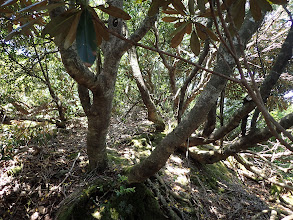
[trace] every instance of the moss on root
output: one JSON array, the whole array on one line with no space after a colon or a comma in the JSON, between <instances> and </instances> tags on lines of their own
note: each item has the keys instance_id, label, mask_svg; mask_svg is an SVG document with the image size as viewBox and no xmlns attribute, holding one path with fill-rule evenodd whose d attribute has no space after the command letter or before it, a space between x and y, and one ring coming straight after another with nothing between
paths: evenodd
<instances>
[{"instance_id":1,"label":"moss on root","mask_svg":"<svg viewBox=\"0 0 293 220\"><path fill-rule=\"evenodd\" d=\"M192 182L198 186L201 186L201 183L212 189L221 191L221 188L218 187L218 181L222 181L223 180L227 182L230 182L233 175L232 174L225 165L221 162L216 162L218 163L211 164L201 165L201 167L197 169L194 170L192 175L191 176Z\"/></svg>"},{"instance_id":2,"label":"moss on root","mask_svg":"<svg viewBox=\"0 0 293 220\"><path fill-rule=\"evenodd\" d=\"M159 205L152 192L143 184L137 184L129 186L125 185L124 182L114 181L108 178L94 181L86 187L72 194L62 202L61 206L56 216L56 220L83 220L100 219L104 220L113 219L123 219L134 220L139 219L144 220L155 219L162 220L166 218L160 209Z\"/></svg>"},{"instance_id":3,"label":"moss on root","mask_svg":"<svg viewBox=\"0 0 293 220\"><path fill-rule=\"evenodd\" d=\"M138 219L143 220L156 219L160 220L166 219L161 211L157 201L154 196L152 192L143 184L136 184L130 186L135 188L134 192L127 193L117 196L118 195L113 195L106 207L103 211L100 219L104 220L111 219L119 219L136 220Z\"/></svg>"},{"instance_id":4,"label":"moss on root","mask_svg":"<svg viewBox=\"0 0 293 220\"><path fill-rule=\"evenodd\" d=\"M56 217L57 220L69 220L94 219L91 214L91 213L88 208L90 203L91 197L95 195L100 196L98 195L103 195L102 194L105 189L104 187L107 187L107 181L111 181L110 180L109 178L106 182L104 178L101 180L96 180L92 182L85 187L81 189L80 189L73 193L62 202L58 211Z\"/></svg>"}]
</instances>

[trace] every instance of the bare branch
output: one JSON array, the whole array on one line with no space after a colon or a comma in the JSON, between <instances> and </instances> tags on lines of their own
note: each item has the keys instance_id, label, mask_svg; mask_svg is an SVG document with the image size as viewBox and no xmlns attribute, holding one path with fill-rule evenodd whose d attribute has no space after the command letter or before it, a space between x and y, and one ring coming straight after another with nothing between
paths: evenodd
<instances>
[{"instance_id":1,"label":"bare branch","mask_svg":"<svg viewBox=\"0 0 293 220\"><path fill-rule=\"evenodd\" d=\"M189 154L191 157L199 162L204 163L214 163L225 159L238 153L248 149L248 148L256 146L259 143L266 141L273 136L273 135L269 128L267 127L263 129L259 129L253 134L251 134L247 136L242 137L237 141L231 144L229 144L222 149L217 149L206 151L199 151L199 149L195 147L194 148L190 148L190 154ZM283 128L287 129L293 126L293 113L291 113L280 120L280 124ZM293 147L292 146L289 150L293 151Z\"/></svg>"}]
</instances>

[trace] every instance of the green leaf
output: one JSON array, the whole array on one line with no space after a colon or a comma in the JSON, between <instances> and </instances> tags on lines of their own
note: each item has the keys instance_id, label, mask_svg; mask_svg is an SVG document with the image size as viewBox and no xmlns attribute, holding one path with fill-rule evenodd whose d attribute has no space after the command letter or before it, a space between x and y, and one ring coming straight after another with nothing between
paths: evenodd
<instances>
[{"instance_id":1,"label":"green leaf","mask_svg":"<svg viewBox=\"0 0 293 220\"><path fill-rule=\"evenodd\" d=\"M149 8L148 14L149 16L153 16L157 14L159 11L160 4L160 0L153 0L151 3L150 7Z\"/></svg>"},{"instance_id":2,"label":"green leaf","mask_svg":"<svg viewBox=\"0 0 293 220\"><path fill-rule=\"evenodd\" d=\"M18 34L24 34L28 35L31 34L30 30L28 29L32 28L35 23L40 19L42 18L40 17L36 19L34 19L26 23L12 31L6 36L5 41L8 41L9 40L14 36Z\"/></svg>"},{"instance_id":3,"label":"green leaf","mask_svg":"<svg viewBox=\"0 0 293 220\"><path fill-rule=\"evenodd\" d=\"M180 18L176 17L165 17L161 19L165 22L173 22L178 20Z\"/></svg>"},{"instance_id":4,"label":"green leaf","mask_svg":"<svg viewBox=\"0 0 293 220\"><path fill-rule=\"evenodd\" d=\"M177 11L181 13L179 14L186 15L185 10L186 12L186 9L184 5L181 1L182 0L173 0L172 3L172 4Z\"/></svg>"},{"instance_id":5,"label":"green leaf","mask_svg":"<svg viewBox=\"0 0 293 220\"><path fill-rule=\"evenodd\" d=\"M233 20L233 21L237 29L238 27L238 30L241 26L244 20L245 14L245 6L246 0L239 0L238 2L233 5L232 4L231 13Z\"/></svg>"},{"instance_id":6,"label":"green leaf","mask_svg":"<svg viewBox=\"0 0 293 220\"><path fill-rule=\"evenodd\" d=\"M200 39L205 40L209 37L210 38L215 41L219 41L219 40L216 34L211 30L205 26L197 22L195 24L197 32L198 35Z\"/></svg>"},{"instance_id":7,"label":"green leaf","mask_svg":"<svg viewBox=\"0 0 293 220\"><path fill-rule=\"evenodd\" d=\"M186 28L187 22L186 24L181 26L183 26L182 30L181 28L180 31L175 34L171 41L171 47L175 48L180 44L183 39L184 36L186 32Z\"/></svg>"},{"instance_id":8,"label":"green leaf","mask_svg":"<svg viewBox=\"0 0 293 220\"><path fill-rule=\"evenodd\" d=\"M103 22L98 16L96 12L93 8L89 8L89 10L93 18L94 26L97 38L98 45L100 45L100 37L107 41L109 40L109 34L106 27Z\"/></svg>"},{"instance_id":9,"label":"green leaf","mask_svg":"<svg viewBox=\"0 0 293 220\"><path fill-rule=\"evenodd\" d=\"M188 1L188 5L189 13L192 15L196 14L195 13L194 4L195 6L195 0L190 0Z\"/></svg>"},{"instance_id":10,"label":"green leaf","mask_svg":"<svg viewBox=\"0 0 293 220\"><path fill-rule=\"evenodd\" d=\"M192 51L195 55L199 55L200 49L200 43L197 35L195 31L193 31L191 35L190 42L190 46Z\"/></svg>"},{"instance_id":11,"label":"green leaf","mask_svg":"<svg viewBox=\"0 0 293 220\"><path fill-rule=\"evenodd\" d=\"M205 13L206 9L205 8L205 0L197 0L198 8L199 8L201 13Z\"/></svg>"},{"instance_id":12,"label":"green leaf","mask_svg":"<svg viewBox=\"0 0 293 220\"><path fill-rule=\"evenodd\" d=\"M189 23L188 21L185 29L187 34L190 34L192 31L192 23L190 20Z\"/></svg>"},{"instance_id":13,"label":"green leaf","mask_svg":"<svg viewBox=\"0 0 293 220\"><path fill-rule=\"evenodd\" d=\"M102 42L103 38L102 37L100 33L99 35L100 29L99 31L99 27L94 21L94 27L96 35L96 37L97 45L100 46Z\"/></svg>"},{"instance_id":14,"label":"green leaf","mask_svg":"<svg viewBox=\"0 0 293 220\"><path fill-rule=\"evenodd\" d=\"M88 9L84 9L81 15L77 29L76 38L77 51L80 58L87 66L91 66L94 62L96 58L95 54L96 52L97 47L97 43L94 25L93 22L92 17Z\"/></svg>"},{"instance_id":15,"label":"green leaf","mask_svg":"<svg viewBox=\"0 0 293 220\"><path fill-rule=\"evenodd\" d=\"M14 13L14 11L10 9L4 8L0 8L0 13L10 13L8 14L13 13Z\"/></svg>"},{"instance_id":16,"label":"green leaf","mask_svg":"<svg viewBox=\"0 0 293 220\"><path fill-rule=\"evenodd\" d=\"M60 2L62 3L58 3L46 5L40 6L40 5L37 7L33 9L30 9L36 11L41 11L46 10L50 11L56 8L66 5L66 3L64 2Z\"/></svg>"},{"instance_id":17,"label":"green leaf","mask_svg":"<svg viewBox=\"0 0 293 220\"><path fill-rule=\"evenodd\" d=\"M168 7L167 9L162 11L163 13L168 14L180 14L178 11L172 8Z\"/></svg>"},{"instance_id":18,"label":"green leaf","mask_svg":"<svg viewBox=\"0 0 293 220\"><path fill-rule=\"evenodd\" d=\"M205 27L205 26L199 23L195 23L196 30L198 35L201 40L206 40L208 37L207 33L204 31Z\"/></svg>"},{"instance_id":19,"label":"green leaf","mask_svg":"<svg viewBox=\"0 0 293 220\"><path fill-rule=\"evenodd\" d=\"M177 28L176 29L171 35L171 36L175 36L175 35L183 30L185 31L185 29L188 24L187 22L179 22L173 25ZM177 26L178 25L180 26Z\"/></svg>"},{"instance_id":20,"label":"green leaf","mask_svg":"<svg viewBox=\"0 0 293 220\"><path fill-rule=\"evenodd\" d=\"M273 2L271 3L276 4L283 5L288 3L288 0L270 0L270 2Z\"/></svg>"}]
</instances>

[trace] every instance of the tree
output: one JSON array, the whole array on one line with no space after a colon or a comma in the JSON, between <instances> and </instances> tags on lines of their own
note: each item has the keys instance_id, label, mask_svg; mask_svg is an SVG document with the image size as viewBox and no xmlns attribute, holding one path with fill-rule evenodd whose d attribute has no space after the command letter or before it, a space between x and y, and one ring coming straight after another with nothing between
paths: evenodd
<instances>
[{"instance_id":1,"label":"tree","mask_svg":"<svg viewBox=\"0 0 293 220\"><path fill-rule=\"evenodd\" d=\"M38 38L30 39L23 36L18 36L14 41L6 42L4 40L7 35L6 29L1 29L1 44L0 48L1 54L1 86L3 90L1 94L2 101L1 105L12 104L14 110L9 112L11 119L19 120L46 121L56 124L59 127L64 127L71 111L71 106L67 104L72 102L76 97L72 96L72 89L73 81L69 76L62 74L64 68L57 55L58 52L53 42ZM40 118L40 114L46 112L48 117L46 119ZM30 98L30 102L25 101Z\"/></svg>"},{"instance_id":2,"label":"tree","mask_svg":"<svg viewBox=\"0 0 293 220\"><path fill-rule=\"evenodd\" d=\"M134 77L140 92L142 98L145 105L148 110L148 119L153 122L155 123L157 131L164 131L165 127L164 121L163 120L159 114L153 101L151 98L147 87L142 76L138 62L136 51L135 47L130 48L128 51L130 63Z\"/></svg>"},{"instance_id":3,"label":"tree","mask_svg":"<svg viewBox=\"0 0 293 220\"><path fill-rule=\"evenodd\" d=\"M220 139L224 136L210 136L210 140L199 137L194 138L195 144L189 137L206 119L207 114L213 107L221 92L225 87L227 80L223 77L216 76L214 74L198 98L196 103L191 111L165 139L161 143L152 153L150 156L139 164L134 166L130 171L129 178L130 182L142 181L156 172L164 165L170 154L172 154L177 146L189 139L193 145L198 145L204 143L210 143ZM237 65L240 74L242 70L234 59L237 51L238 57L243 54L241 47L245 47L246 43L257 29L261 23L251 21L248 14L246 19L243 23L238 36L238 45L236 40L234 55L229 51L225 51L225 41L220 47L214 72L225 74L227 76L232 75L234 66ZM263 135L267 138L255 138L252 133L247 137L241 138L237 144L218 150L215 149L201 154L198 152L193 153L192 156L196 161L203 163L213 163L224 158L214 155L217 154L229 156L246 149L247 147L268 139L269 137L265 135L267 130L260 131L258 130L255 134ZM272 70L271 74L268 74L266 79L259 90L264 100L268 95L272 87L268 86L275 84L283 69L291 58L291 47L292 49L291 39L292 27L289 32L286 40ZM244 106L252 105L245 113L240 109L227 125L228 128L232 123L234 125L225 135L237 126L242 119L255 107L255 103L260 103L254 99L255 102L249 102L244 104ZM251 90L244 81L240 82L245 86L250 96L254 96ZM291 114L284 120L290 123L289 127L292 126ZM286 148L293 150L288 143ZM225 126L214 132L216 133L227 126ZM288 128L282 123L284 128ZM292 136L288 135L292 141ZM238 116L241 111L242 115ZM287 51L288 45L290 49ZM249 34L247 30L251 31ZM240 41L243 45L239 44Z\"/></svg>"},{"instance_id":4,"label":"tree","mask_svg":"<svg viewBox=\"0 0 293 220\"><path fill-rule=\"evenodd\" d=\"M225 158L259 142L266 140L273 135L279 139L288 149L292 150L292 146L279 136L280 131L292 141L292 136L286 129L292 126L292 113L284 118L278 124L268 112L264 104L273 88L292 56L292 26L269 74L267 74L259 90L255 78L260 76L252 71L245 54L247 43L260 26L266 12L272 10L271 3L286 4L286 0L263 1L259 2L249 1L251 10L245 10L246 1L210 1L207 5L204 0L196 2L188 1L188 10L181 0L165 1L154 0L151 4L147 15L137 30L128 37L125 37L123 19L129 19L128 14L122 11L123 1L115 0L108 3L109 7L99 6L97 8L109 14L108 27L104 26L103 22L94 10L88 3L66 5L52 1L47 6L45 1L30 4L19 11L22 12L50 9L50 16L52 20L43 31L43 35L48 33L55 38L55 42L59 49L66 72L78 83L79 98L88 120L87 148L90 164L90 169L104 170L107 165L106 147L105 142L111 114L112 104L117 72L122 55L129 50L132 58L135 53L130 50L134 45L158 52L163 59L163 55L171 56L195 67L182 86L179 108L179 122L175 129L165 137L148 158L131 168L128 174L129 182L142 182L163 167L166 161L176 148L186 142L194 145L210 143L215 143L237 127L241 120L244 120L249 113L256 108L261 112L269 128L263 130L255 129L247 136L241 137L238 145L225 146L220 150L214 149L203 155L194 152L194 159L203 163L211 163ZM164 13L176 15L172 17L164 17L165 22L176 22L176 29L170 41L172 47L176 48L184 39L184 34L191 34L189 47L196 56L201 50L201 42L206 40L206 46L196 63L178 55L174 55L156 48L152 48L138 43L155 24L160 7L164 8ZM204 132L204 136L196 137L190 137L198 127L206 121L209 112L214 121L215 104L226 86L228 80L238 84L247 91L248 99L227 124L220 127L213 132L215 122L212 123L211 130ZM183 104L186 89L198 71L212 74L209 80L198 96L194 105L188 114L183 118ZM213 65L213 70L202 67L205 58L211 44L218 53ZM94 72L89 68L95 60L96 48L100 44L103 61L98 66L98 71ZM41 20L39 15L19 27L21 33L27 32L36 22ZM166 67L172 69L170 73L171 90L174 96L176 90L174 70L165 62ZM0 2L3 10L16 10L11 5L17 1L9 0ZM200 9L195 13L195 5ZM16 31L8 35L8 40ZM254 137L263 137L255 140ZM216 43L219 39L220 44Z\"/></svg>"}]
</instances>

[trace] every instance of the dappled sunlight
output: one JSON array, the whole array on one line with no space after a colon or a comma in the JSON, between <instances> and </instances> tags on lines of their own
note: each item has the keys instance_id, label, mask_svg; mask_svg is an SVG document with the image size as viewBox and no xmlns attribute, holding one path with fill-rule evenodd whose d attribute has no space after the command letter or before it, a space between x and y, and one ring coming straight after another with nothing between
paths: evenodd
<instances>
[{"instance_id":1,"label":"dappled sunlight","mask_svg":"<svg viewBox=\"0 0 293 220\"><path fill-rule=\"evenodd\" d=\"M58 138L53 136L46 143L29 143L23 146L16 147L13 160L4 160L0 161L0 199L1 203L0 208L0 215L5 218L14 219L23 219L19 217L24 215L31 219L38 219L42 218L51 219L51 214L52 210L62 199L66 195L73 191L80 180L79 179L86 171L85 167L88 163L85 146L85 133L83 130L73 131L61 131L57 133ZM78 151L82 155L77 155ZM14 201L12 204L8 201Z\"/></svg>"},{"instance_id":2,"label":"dappled sunlight","mask_svg":"<svg viewBox=\"0 0 293 220\"><path fill-rule=\"evenodd\" d=\"M8 189L10 184L14 179L13 173L12 173L9 175L10 172L17 167L18 167L18 162L16 161L1 161L0 164L1 169L0 170L0 198L4 196L2 195L9 193Z\"/></svg>"},{"instance_id":3,"label":"dappled sunlight","mask_svg":"<svg viewBox=\"0 0 293 220\"><path fill-rule=\"evenodd\" d=\"M171 161L175 163L180 166L181 164L182 166L183 160L182 159L177 156L176 156L172 154L169 159Z\"/></svg>"},{"instance_id":4,"label":"dappled sunlight","mask_svg":"<svg viewBox=\"0 0 293 220\"><path fill-rule=\"evenodd\" d=\"M91 219L136 220L211 220L226 219L271 220L292 218L293 214L293 167L292 163L293 89L292 63L293 33L292 14L293 0L239 0L235 1L179 0L126 1L122 0L83 0L79 1L63 0L0 0L0 220L87 220Z\"/></svg>"}]
</instances>

